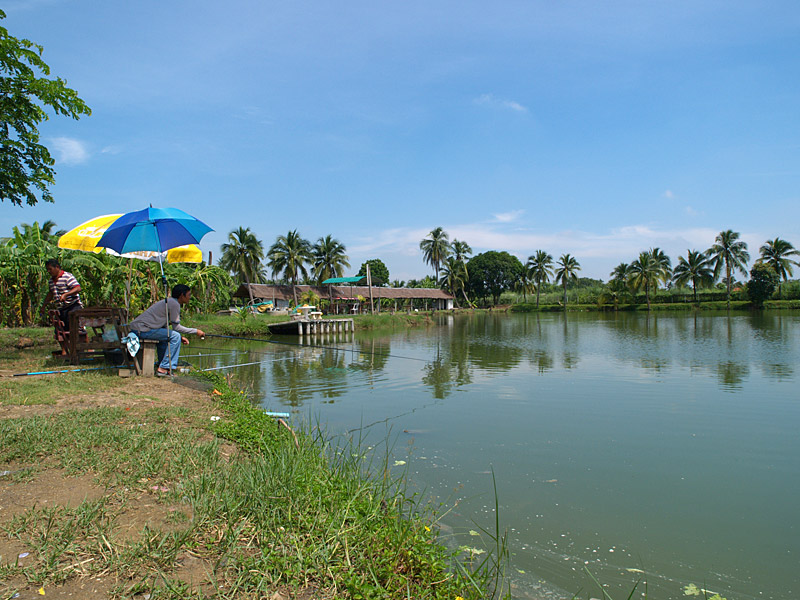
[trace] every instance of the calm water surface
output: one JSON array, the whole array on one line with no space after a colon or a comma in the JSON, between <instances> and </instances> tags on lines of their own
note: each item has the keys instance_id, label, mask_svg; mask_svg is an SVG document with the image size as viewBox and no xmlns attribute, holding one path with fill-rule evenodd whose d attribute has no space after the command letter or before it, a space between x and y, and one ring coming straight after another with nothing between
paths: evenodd
<instances>
[{"instance_id":1,"label":"calm water surface","mask_svg":"<svg viewBox=\"0 0 800 600\"><path fill-rule=\"evenodd\" d=\"M683 587L692 583L732 599L800 597L800 435L800 387L800 313L779 313L694 316L569 314L444 316L437 327L325 340L321 347L234 342L219 345L231 356L188 359L201 367L262 360L259 365L237 369L269 410L290 410L296 422L320 418L334 433L367 429L369 441L394 440L393 461L404 462L414 486L455 507L443 520L443 536L452 544L480 548L490 541L474 535L482 527L494 529L493 469L497 482L502 526L509 531L515 596L562 598L580 590L599 598L584 567L606 583L611 596L626 598L641 569L647 575L649 598L684 598Z\"/></svg>"}]
</instances>

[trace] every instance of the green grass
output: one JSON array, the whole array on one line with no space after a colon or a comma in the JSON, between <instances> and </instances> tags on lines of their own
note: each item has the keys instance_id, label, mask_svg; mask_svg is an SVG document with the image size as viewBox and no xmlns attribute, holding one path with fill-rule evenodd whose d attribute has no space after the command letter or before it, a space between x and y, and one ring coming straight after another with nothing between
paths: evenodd
<instances>
[{"instance_id":1,"label":"green grass","mask_svg":"<svg viewBox=\"0 0 800 600\"><path fill-rule=\"evenodd\" d=\"M22 338L27 338L32 341L34 347L49 346L56 346L52 327L31 327L9 328L4 327L0 329L0 351L5 351L15 349Z\"/></svg>"},{"instance_id":2,"label":"green grass","mask_svg":"<svg viewBox=\"0 0 800 600\"><path fill-rule=\"evenodd\" d=\"M0 404L16 405L55 404L54 393L54 386L60 395L73 397L118 388L124 385L124 380L120 379L113 368L106 372L102 371L92 372L55 374L46 376L33 376L14 378L3 378L0 382ZM63 366L56 366L42 367L47 370L61 370L77 367ZM33 367L38 371L42 368Z\"/></svg>"},{"instance_id":3,"label":"green grass","mask_svg":"<svg viewBox=\"0 0 800 600\"><path fill-rule=\"evenodd\" d=\"M29 480L43 469L62 469L67 476L90 475L107 490L104 496L70 508L41 504L0 524L4 533L30 549L32 560L0 567L0 580L23 580L29 585L55 585L78 575L111 577L120 582L114 593L123 597L146 592L153 598L200 598L202 593L177 579L174 572L179 558L187 553L206 561L219 598L268 597L276 588L313 589L325 598L484 598L490 589L503 590L496 559L487 560L471 571L437 540L436 516L430 507L413 501L404 494L404 473L391 469L387 457L370 464L358 443L332 441L317 428L293 433L262 412L223 378L211 376L216 404L198 410L163 406L149 409L100 408L0 421L0 463L25 468ZM170 521L144 529L133 539L123 540L117 534L126 514L142 496L173 512ZM240 453L228 457L220 452L222 437L236 443ZM62 383L49 379L51 394L60 393ZM17 591L0 586L0 596ZM210 422L209 414L223 415L220 421ZM365 475L365 462L373 468Z\"/></svg>"}]
</instances>

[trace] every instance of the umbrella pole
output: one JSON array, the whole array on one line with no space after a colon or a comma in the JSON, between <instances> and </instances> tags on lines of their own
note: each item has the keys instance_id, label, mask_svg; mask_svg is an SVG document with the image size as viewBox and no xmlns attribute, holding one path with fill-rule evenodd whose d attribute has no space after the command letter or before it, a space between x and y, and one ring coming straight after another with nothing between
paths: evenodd
<instances>
[{"instance_id":1,"label":"umbrella pole","mask_svg":"<svg viewBox=\"0 0 800 600\"><path fill-rule=\"evenodd\" d=\"M129 272L126 287L126 294L125 298L126 302L126 318L129 318L130 312L131 288L132 277L133 263L133 259L131 257L129 265Z\"/></svg>"},{"instance_id":2,"label":"umbrella pole","mask_svg":"<svg viewBox=\"0 0 800 600\"><path fill-rule=\"evenodd\" d=\"M160 240L157 235L159 250L158 254L162 280L165 291L165 309L168 335L167 342L167 349L169 365L168 373L172 374L171 347L170 341L171 335L171 331L168 302L169 296L167 280L163 268Z\"/></svg>"}]
</instances>

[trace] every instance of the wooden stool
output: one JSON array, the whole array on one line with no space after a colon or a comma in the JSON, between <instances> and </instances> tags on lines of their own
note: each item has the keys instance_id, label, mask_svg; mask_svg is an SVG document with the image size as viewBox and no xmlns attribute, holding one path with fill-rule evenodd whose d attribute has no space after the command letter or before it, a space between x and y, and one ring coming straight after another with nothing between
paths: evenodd
<instances>
[{"instance_id":1,"label":"wooden stool","mask_svg":"<svg viewBox=\"0 0 800 600\"><path fill-rule=\"evenodd\" d=\"M158 341L150 340L140 339L140 348L134 359L137 363L141 375L147 377L154 377L154 362L155 364Z\"/></svg>"}]
</instances>

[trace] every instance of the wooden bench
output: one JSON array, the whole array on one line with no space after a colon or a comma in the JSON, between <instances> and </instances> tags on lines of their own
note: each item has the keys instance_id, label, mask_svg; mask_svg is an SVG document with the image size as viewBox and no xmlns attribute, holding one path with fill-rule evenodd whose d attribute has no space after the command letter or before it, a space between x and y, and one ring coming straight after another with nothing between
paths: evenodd
<instances>
[{"instance_id":1,"label":"wooden bench","mask_svg":"<svg viewBox=\"0 0 800 600\"><path fill-rule=\"evenodd\" d=\"M137 374L147 377L153 377L155 373L155 363L157 355L157 349L158 341L152 340L140 339L140 347L138 352L134 358L136 365Z\"/></svg>"}]
</instances>

